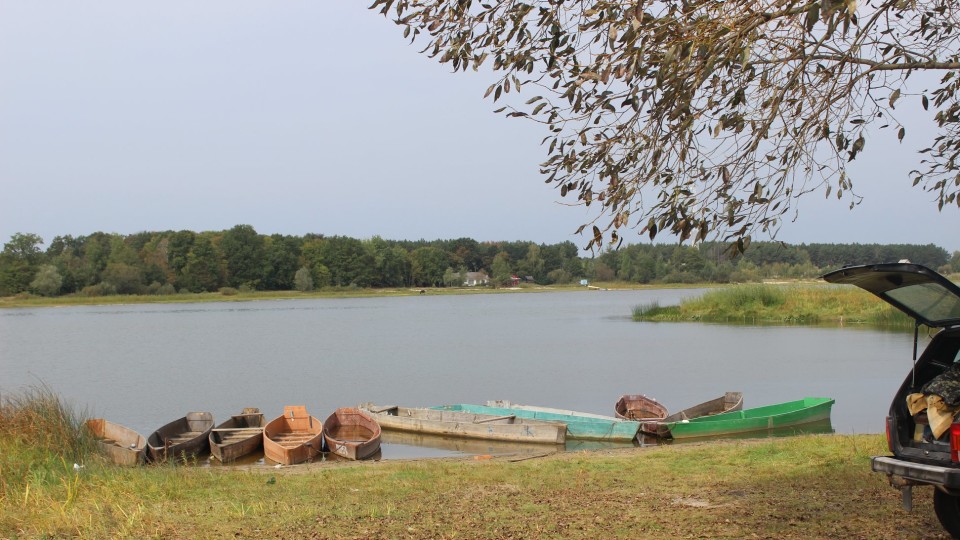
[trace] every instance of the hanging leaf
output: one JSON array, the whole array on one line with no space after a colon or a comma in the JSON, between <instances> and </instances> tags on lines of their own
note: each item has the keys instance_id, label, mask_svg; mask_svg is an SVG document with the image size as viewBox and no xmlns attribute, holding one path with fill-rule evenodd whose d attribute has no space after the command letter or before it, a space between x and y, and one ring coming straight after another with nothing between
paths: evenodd
<instances>
[{"instance_id":1,"label":"hanging leaf","mask_svg":"<svg viewBox=\"0 0 960 540\"><path fill-rule=\"evenodd\" d=\"M900 89L896 89L891 95L889 99L889 106L894 109L896 101L900 98L901 93Z\"/></svg>"},{"instance_id":2,"label":"hanging leaf","mask_svg":"<svg viewBox=\"0 0 960 540\"><path fill-rule=\"evenodd\" d=\"M808 9L805 23L805 27L808 32L812 32L814 27L818 21L820 17L820 8L819 4L814 4L812 8Z\"/></svg>"}]
</instances>

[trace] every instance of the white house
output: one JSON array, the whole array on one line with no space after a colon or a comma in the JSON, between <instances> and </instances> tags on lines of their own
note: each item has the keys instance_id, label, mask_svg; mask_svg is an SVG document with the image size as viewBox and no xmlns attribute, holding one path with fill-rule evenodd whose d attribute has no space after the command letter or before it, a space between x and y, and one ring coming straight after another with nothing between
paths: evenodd
<instances>
[{"instance_id":1,"label":"white house","mask_svg":"<svg viewBox=\"0 0 960 540\"><path fill-rule=\"evenodd\" d=\"M464 286L471 286L484 285L489 282L489 277L483 272L467 272L464 284Z\"/></svg>"}]
</instances>

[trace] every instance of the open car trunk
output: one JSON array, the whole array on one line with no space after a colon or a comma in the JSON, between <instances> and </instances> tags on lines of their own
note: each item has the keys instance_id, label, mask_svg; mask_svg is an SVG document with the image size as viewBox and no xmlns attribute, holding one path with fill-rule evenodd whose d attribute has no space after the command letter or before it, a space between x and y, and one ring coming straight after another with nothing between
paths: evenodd
<instances>
[{"instance_id":1,"label":"open car trunk","mask_svg":"<svg viewBox=\"0 0 960 540\"><path fill-rule=\"evenodd\" d=\"M924 325L937 332L921 356L915 359L914 365L892 401L888 423L891 449L896 456L918 462L947 466L955 466L950 457L950 429L935 437L926 409L911 415L907 402L908 396L922 394L929 383L939 377L937 385L942 385L954 373L958 375L957 390L960 397L960 297L960 287L925 266L908 263L891 263L848 267L824 275L823 279L831 283L855 285L873 294L902 311L915 320L918 327Z\"/></svg>"}]
</instances>

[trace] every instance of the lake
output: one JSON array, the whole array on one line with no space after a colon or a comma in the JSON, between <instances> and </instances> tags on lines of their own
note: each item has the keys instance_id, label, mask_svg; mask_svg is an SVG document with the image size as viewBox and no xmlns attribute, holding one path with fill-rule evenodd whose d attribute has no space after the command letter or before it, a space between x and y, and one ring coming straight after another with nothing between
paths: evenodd
<instances>
[{"instance_id":1,"label":"lake","mask_svg":"<svg viewBox=\"0 0 960 540\"><path fill-rule=\"evenodd\" d=\"M620 394L641 393L661 400L672 412L731 391L743 391L745 408L814 396L835 398L831 425L839 433L881 433L892 396L910 369L913 334L857 327L741 326L691 323L637 323L630 318L634 306L654 302L669 305L704 292L698 289L666 289L420 296L49 308L0 310L0 393L43 383L90 416L102 416L146 434L188 411L212 411L217 422L245 407L259 407L269 419L280 414L284 405L301 404L322 421L337 407L367 402L415 406L507 399L516 402L611 414ZM384 457L437 455L458 449L428 449L430 444L402 439L384 447Z\"/></svg>"}]
</instances>

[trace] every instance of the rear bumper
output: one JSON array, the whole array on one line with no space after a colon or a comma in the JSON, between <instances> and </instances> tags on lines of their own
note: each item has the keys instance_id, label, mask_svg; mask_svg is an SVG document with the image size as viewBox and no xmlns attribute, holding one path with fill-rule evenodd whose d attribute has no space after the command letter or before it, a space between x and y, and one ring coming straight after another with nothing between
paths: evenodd
<instances>
[{"instance_id":1,"label":"rear bumper","mask_svg":"<svg viewBox=\"0 0 960 540\"><path fill-rule=\"evenodd\" d=\"M913 483L926 484L944 487L948 489L960 489L960 468L946 467L916 463L886 456L872 457L872 471L884 473L905 479Z\"/></svg>"}]
</instances>

